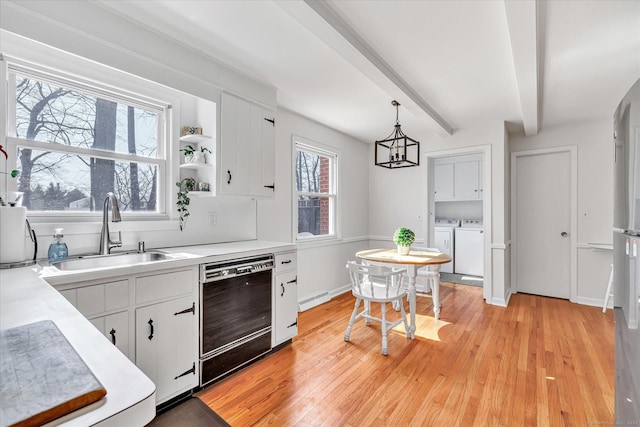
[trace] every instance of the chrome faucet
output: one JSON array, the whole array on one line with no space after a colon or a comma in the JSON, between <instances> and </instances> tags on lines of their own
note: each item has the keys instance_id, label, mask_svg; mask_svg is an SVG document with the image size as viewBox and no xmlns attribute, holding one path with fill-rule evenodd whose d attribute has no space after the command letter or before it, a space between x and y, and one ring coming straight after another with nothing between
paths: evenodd
<instances>
[{"instance_id":1,"label":"chrome faucet","mask_svg":"<svg viewBox=\"0 0 640 427\"><path fill-rule=\"evenodd\" d=\"M102 226L101 232L99 254L104 255L109 254L111 249L114 247L122 247L122 242L121 233L119 230L119 241L112 241L110 238L110 234L108 224L108 216L109 200L111 200L112 212L112 222L120 222L121 218L116 197L112 192L108 192L104 200Z\"/></svg>"}]
</instances>

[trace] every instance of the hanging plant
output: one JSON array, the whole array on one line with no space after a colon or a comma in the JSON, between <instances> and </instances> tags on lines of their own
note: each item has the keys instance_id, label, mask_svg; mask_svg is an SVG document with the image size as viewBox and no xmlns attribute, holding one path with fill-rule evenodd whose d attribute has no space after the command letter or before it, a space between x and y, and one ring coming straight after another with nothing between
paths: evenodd
<instances>
[{"instance_id":1,"label":"hanging plant","mask_svg":"<svg viewBox=\"0 0 640 427\"><path fill-rule=\"evenodd\" d=\"M187 193L194 188L195 182L194 178L186 178L182 180L175 183L179 190L177 194L177 199L176 203L179 216L179 226L181 232L186 225L187 218L190 214L188 208L190 203L190 199Z\"/></svg>"},{"instance_id":2,"label":"hanging plant","mask_svg":"<svg viewBox=\"0 0 640 427\"><path fill-rule=\"evenodd\" d=\"M17 177L19 173L19 171L14 169L9 172L0 172L0 173L9 175L13 178ZM5 157L5 159L8 159L8 154L4 149L2 145L0 145L0 153L2 153Z\"/></svg>"}]
</instances>

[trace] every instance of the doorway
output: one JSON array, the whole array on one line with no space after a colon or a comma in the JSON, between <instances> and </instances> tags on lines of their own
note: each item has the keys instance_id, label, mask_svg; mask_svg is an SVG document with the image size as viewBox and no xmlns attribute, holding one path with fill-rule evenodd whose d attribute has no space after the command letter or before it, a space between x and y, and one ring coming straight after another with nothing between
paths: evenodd
<instances>
[{"instance_id":1,"label":"doorway","mask_svg":"<svg viewBox=\"0 0 640 427\"><path fill-rule=\"evenodd\" d=\"M481 272L474 275L482 276L483 298L490 304L496 304L493 299L492 284L492 250L491 231L492 225L491 178L492 174L491 161L491 145L485 145L468 147L425 153L427 166L426 180L428 184L425 210L428 221L425 221L425 243L432 247L441 247L435 242L440 236L435 234L443 229L436 224L436 216L446 219L478 219L482 221L481 229L482 237L479 243L482 248L481 264ZM455 168L451 169L448 158L455 158L466 163L459 169L463 172L471 173L473 177L477 177L476 185L469 187L467 192L467 186L459 187L457 193L460 199L456 198L455 185L446 185L442 188L441 183L456 182ZM447 229L448 243L456 239L454 229ZM458 175L458 183L473 182ZM442 192L448 188L452 189L450 193ZM459 212L460 207L464 209L463 213ZM441 179L445 176L451 179Z\"/></svg>"},{"instance_id":2,"label":"doorway","mask_svg":"<svg viewBox=\"0 0 640 427\"><path fill-rule=\"evenodd\" d=\"M512 153L511 193L512 239L512 281L514 291L573 300L577 293L576 271L577 263L576 256L577 168L577 146L572 146Z\"/></svg>"}]
</instances>

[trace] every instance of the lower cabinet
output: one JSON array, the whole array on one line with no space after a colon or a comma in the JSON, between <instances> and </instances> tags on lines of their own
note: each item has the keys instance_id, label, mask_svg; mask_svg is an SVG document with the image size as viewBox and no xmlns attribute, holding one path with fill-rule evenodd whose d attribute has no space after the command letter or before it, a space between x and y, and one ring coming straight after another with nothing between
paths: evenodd
<instances>
[{"instance_id":1,"label":"lower cabinet","mask_svg":"<svg viewBox=\"0 0 640 427\"><path fill-rule=\"evenodd\" d=\"M293 252L275 255L275 284L273 290L274 312L273 327L273 342L274 346L282 343L296 336L298 332L298 312L297 289L297 254Z\"/></svg>"},{"instance_id":2,"label":"lower cabinet","mask_svg":"<svg viewBox=\"0 0 640 427\"><path fill-rule=\"evenodd\" d=\"M191 296L184 297L136 309L135 313L136 321L136 364L156 385L156 401L159 403L190 389L198 385L198 378L196 374L197 356L194 350L198 349L198 323L195 314L195 302Z\"/></svg>"},{"instance_id":3,"label":"lower cabinet","mask_svg":"<svg viewBox=\"0 0 640 427\"><path fill-rule=\"evenodd\" d=\"M194 266L189 268L160 270L150 274L133 275L103 280L56 285L56 289L69 301L115 346L142 370L156 385L156 404L160 404L199 385L199 367L198 363L199 339L198 268Z\"/></svg>"},{"instance_id":4,"label":"lower cabinet","mask_svg":"<svg viewBox=\"0 0 640 427\"><path fill-rule=\"evenodd\" d=\"M91 323L106 337L124 354L133 362L133 358L129 348L129 314L128 310L123 312L117 313L91 319L90 318Z\"/></svg>"}]
</instances>

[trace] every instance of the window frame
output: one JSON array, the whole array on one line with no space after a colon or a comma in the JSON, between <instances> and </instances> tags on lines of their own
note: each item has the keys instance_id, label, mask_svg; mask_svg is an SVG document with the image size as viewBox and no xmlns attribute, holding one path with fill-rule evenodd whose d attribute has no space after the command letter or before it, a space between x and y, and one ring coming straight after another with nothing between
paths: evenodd
<instances>
[{"instance_id":1,"label":"window frame","mask_svg":"<svg viewBox=\"0 0 640 427\"><path fill-rule=\"evenodd\" d=\"M292 213L292 231L295 243L309 243L330 240L335 240L339 239L339 191L338 178L340 151L334 147L328 146L293 134L292 139ZM324 193L306 192L298 191L296 187L296 165L297 151L302 151L329 158L329 193ZM305 196L329 198L330 202L329 219L329 234L300 237L298 227L299 208L298 207L298 198L300 195Z\"/></svg>"},{"instance_id":2,"label":"window frame","mask_svg":"<svg viewBox=\"0 0 640 427\"><path fill-rule=\"evenodd\" d=\"M124 162L144 163L152 165L158 168L155 212L141 211L137 212L121 211L122 216L130 220L167 220L170 216L167 211L167 189L170 164L169 152L172 116L172 107L169 103L158 100L112 85L44 66L13 58L2 56L0 60L2 81L6 88L6 97L1 101L6 107L7 114L2 119L2 134L5 138L8 157L7 161L8 169L15 168L18 164L17 153L18 147L62 153L66 153ZM157 114L158 120L156 132L157 138L156 157L148 157L140 155L82 147L77 147L16 137L16 96L14 80L16 75L22 75L75 90L88 95L96 96L129 106L152 111ZM96 211L29 211L29 217L39 222L95 221L102 213L100 208L102 201L95 201ZM17 187L17 180L7 180L1 187L14 192ZM141 79L131 75L126 76L132 81ZM99 70L94 74L100 76ZM50 149L55 145L55 150Z\"/></svg>"}]
</instances>

